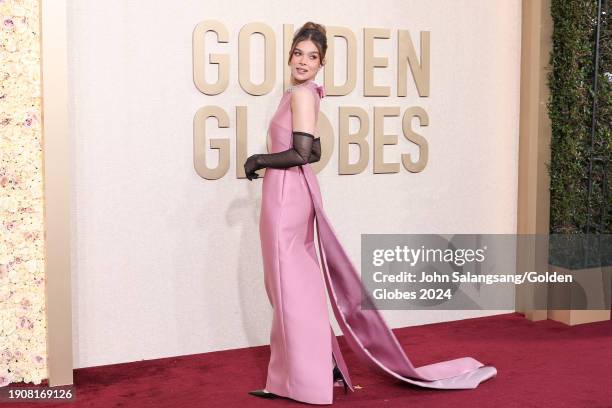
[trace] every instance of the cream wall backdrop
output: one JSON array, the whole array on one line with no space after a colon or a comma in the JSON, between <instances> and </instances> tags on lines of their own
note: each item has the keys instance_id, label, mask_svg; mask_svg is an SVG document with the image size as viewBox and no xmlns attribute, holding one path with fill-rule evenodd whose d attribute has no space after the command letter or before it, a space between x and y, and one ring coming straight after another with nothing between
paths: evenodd
<instances>
[{"instance_id":1,"label":"cream wall backdrop","mask_svg":"<svg viewBox=\"0 0 612 408\"><path fill-rule=\"evenodd\" d=\"M428 113L429 125L421 128L415 119L412 128L428 140L430 161L421 173L372 174L372 157L365 172L357 175L338 175L337 152L318 175L327 212L354 263L359 266L361 233L514 233L516 228L520 54L520 0L494 2L486 0L408 1L361 1L309 2L271 1L236 1L230 8L222 1L114 1L74 0L69 2L69 43L73 187L73 287L75 367L83 367L268 344L271 312L264 288L258 228L261 182L236 178L234 146L236 106L247 106L249 153L264 152L267 126L282 93L282 70L286 54L282 48L282 24L294 24L294 30L308 20L352 29L357 39L357 88L348 96L323 98L320 111L329 118L337 138L339 106L360 106L369 113L371 129L367 140L372 141L373 106L399 106L402 113L410 106L420 106ZM254 22L269 24L276 36L276 88L269 94L257 97L244 92L237 83L238 32L245 24ZM215 44L215 34L206 34L207 52L227 52L231 57L230 88L215 97L198 92L192 77L192 31L198 22L211 19L223 22L229 33L229 44ZM232 148L230 170L221 180L202 179L193 168L193 120L196 110L205 105L219 105L230 116L230 127L217 130L214 119L207 123L208 136L230 138ZM431 32L430 97L419 97L409 73L407 97L395 97L397 31L408 30L419 56L419 31ZM375 40L375 55L389 58L389 68L375 70L375 84L391 86L391 97L363 97L363 28L386 28L392 31L390 40ZM398 327L498 313L503 311L384 312L391 326ZM385 119L385 133L399 135L399 145L385 148L385 160L399 162L400 153L418 153L418 149L401 136L401 117ZM252 82L262 82L263 40L254 35L252 43ZM336 81L343 84L345 45L337 39ZM214 67L207 67L209 78L216 79ZM322 83L322 71L316 81Z\"/></svg>"}]
</instances>

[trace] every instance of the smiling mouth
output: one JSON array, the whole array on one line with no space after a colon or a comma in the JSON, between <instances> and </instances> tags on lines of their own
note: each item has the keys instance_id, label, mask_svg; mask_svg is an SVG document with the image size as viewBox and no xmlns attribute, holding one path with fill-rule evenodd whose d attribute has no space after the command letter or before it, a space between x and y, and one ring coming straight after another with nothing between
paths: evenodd
<instances>
[{"instance_id":1,"label":"smiling mouth","mask_svg":"<svg viewBox=\"0 0 612 408\"><path fill-rule=\"evenodd\" d=\"M308 71L304 69L297 68L297 71L300 73L305 73Z\"/></svg>"}]
</instances>

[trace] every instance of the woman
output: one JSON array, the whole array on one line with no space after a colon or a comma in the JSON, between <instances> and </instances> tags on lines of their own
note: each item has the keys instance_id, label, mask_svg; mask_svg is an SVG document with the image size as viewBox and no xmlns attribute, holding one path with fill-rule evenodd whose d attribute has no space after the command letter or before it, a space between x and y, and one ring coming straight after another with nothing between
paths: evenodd
<instances>
[{"instance_id":1,"label":"woman","mask_svg":"<svg viewBox=\"0 0 612 408\"><path fill-rule=\"evenodd\" d=\"M313 81L324 62L327 48L326 30L322 25L307 22L294 36L289 56L292 86L284 93L269 128L272 144L270 154L254 154L244 163L245 175L250 181L259 177L256 171L266 168L262 189L262 202L260 218L260 233L266 291L274 311L270 339L271 353L265 389L249 392L264 398L286 397L313 404L332 404L334 384L353 390L349 375L328 318L325 287L329 294L333 311L350 347L365 362L394 377L413 384L433 388L474 388L481 382L495 375L496 370L468 357L443 362L417 368L413 366L376 308L360 309L362 290L359 275L340 243L323 209L319 185L310 164L320 159L320 140L315 135L320 100L324 95L323 88ZM322 262L320 267L314 245L314 219L317 223L317 239Z\"/></svg>"}]
</instances>

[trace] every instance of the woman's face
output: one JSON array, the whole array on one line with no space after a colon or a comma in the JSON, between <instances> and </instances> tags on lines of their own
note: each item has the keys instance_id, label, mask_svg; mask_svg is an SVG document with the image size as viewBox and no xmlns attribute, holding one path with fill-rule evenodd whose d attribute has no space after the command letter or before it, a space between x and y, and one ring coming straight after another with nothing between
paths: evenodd
<instances>
[{"instance_id":1,"label":"woman's face","mask_svg":"<svg viewBox=\"0 0 612 408\"><path fill-rule=\"evenodd\" d=\"M310 40L305 40L298 43L294 49L289 63L291 70L291 75L293 78L295 83L301 83L309 80L313 80L321 67L321 61L318 49L314 43Z\"/></svg>"}]
</instances>

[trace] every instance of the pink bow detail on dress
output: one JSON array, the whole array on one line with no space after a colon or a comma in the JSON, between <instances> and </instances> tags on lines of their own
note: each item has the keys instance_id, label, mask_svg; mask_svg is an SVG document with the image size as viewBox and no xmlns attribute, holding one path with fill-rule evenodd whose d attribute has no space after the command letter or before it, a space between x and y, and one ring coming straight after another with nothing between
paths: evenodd
<instances>
[{"instance_id":1,"label":"pink bow detail on dress","mask_svg":"<svg viewBox=\"0 0 612 408\"><path fill-rule=\"evenodd\" d=\"M325 97L325 90L323 85L318 85L317 87L316 85L316 90L321 98Z\"/></svg>"}]
</instances>

